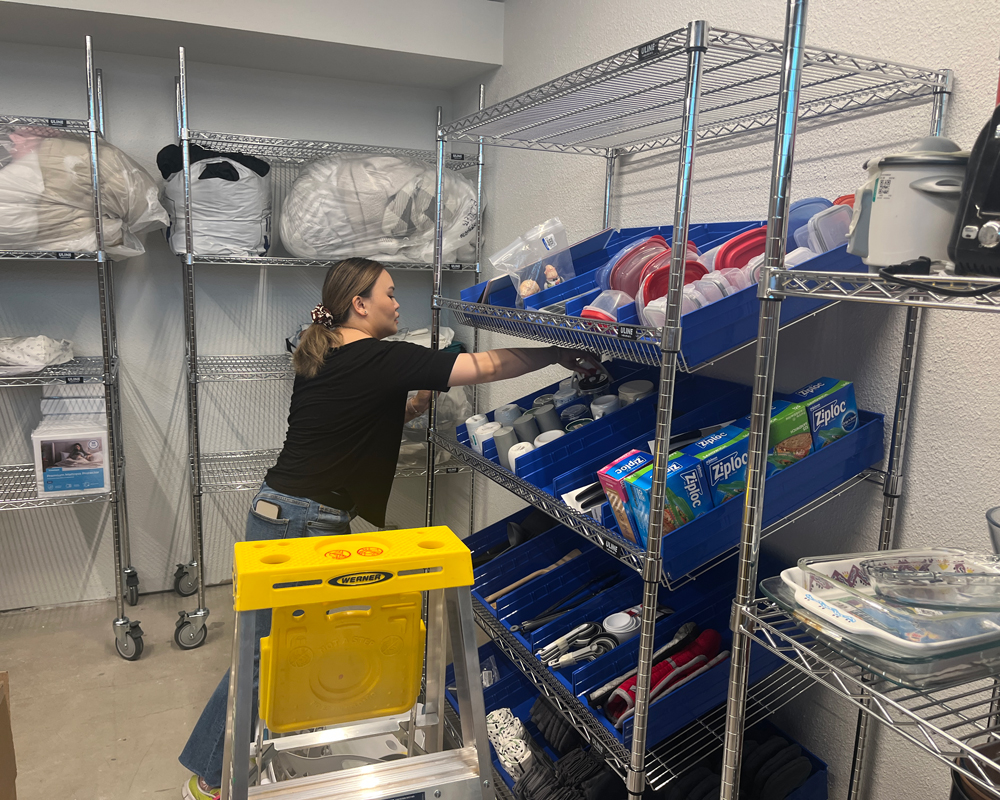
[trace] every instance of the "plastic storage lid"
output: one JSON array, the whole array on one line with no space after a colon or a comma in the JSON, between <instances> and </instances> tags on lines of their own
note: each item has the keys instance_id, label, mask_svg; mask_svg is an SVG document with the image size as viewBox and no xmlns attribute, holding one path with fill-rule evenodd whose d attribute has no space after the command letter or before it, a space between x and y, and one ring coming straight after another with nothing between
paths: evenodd
<instances>
[{"instance_id":1,"label":"plastic storage lid","mask_svg":"<svg viewBox=\"0 0 1000 800\"><path fill-rule=\"evenodd\" d=\"M833 205L845 205L853 208L855 199L855 193L840 196L833 201Z\"/></svg>"},{"instance_id":2,"label":"plastic storage lid","mask_svg":"<svg viewBox=\"0 0 1000 800\"><path fill-rule=\"evenodd\" d=\"M794 237L796 232L807 224L809 219L817 213L833 205L829 200L821 197L814 197L798 200L790 205L788 214L786 250L793 250L796 245Z\"/></svg>"},{"instance_id":3,"label":"plastic storage lid","mask_svg":"<svg viewBox=\"0 0 1000 800\"><path fill-rule=\"evenodd\" d=\"M629 248L618 257L609 278L611 288L622 291L634 297L638 289L642 271L649 259L669 248L662 236L657 235L643 241Z\"/></svg>"},{"instance_id":4,"label":"plastic storage lid","mask_svg":"<svg viewBox=\"0 0 1000 800\"><path fill-rule=\"evenodd\" d=\"M763 254L766 246L767 231L766 227L760 227L740 234L726 242L720 249L715 258L714 267L716 271L728 268L740 268L744 266L755 256Z\"/></svg>"},{"instance_id":5,"label":"plastic storage lid","mask_svg":"<svg viewBox=\"0 0 1000 800\"><path fill-rule=\"evenodd\" d=\"M809 249L817 253L826 252L847 243L847 238L853 214L852 209L843 205L835 205L820 212L812 217L807 224Z\"/></svg>"},{"instance_id":6,"label":"plastic storage lid","mask_svg":"<svg viewBox=\"0 0 1000 800\"><path fill-rule=\"evenodd\" d=\"M591 303L583 308L580 317L613 322L617 321L617 309L633 302L633 297L622 291L612 290L607 290L598 295Z\"/></svg>"}]
</instances>

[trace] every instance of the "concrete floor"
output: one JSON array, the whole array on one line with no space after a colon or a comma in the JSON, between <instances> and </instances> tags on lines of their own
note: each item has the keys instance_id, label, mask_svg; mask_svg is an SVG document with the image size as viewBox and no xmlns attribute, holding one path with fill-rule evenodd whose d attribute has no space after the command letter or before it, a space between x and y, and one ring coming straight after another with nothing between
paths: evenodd
<instances>
[{"instance_id":1,"label":"concrete floor","mask_svg":"<svg viewBox=\"0 0 1000 800\"><path fill-rule=\"evenodd\" d=\"M18 769L17 794L19 800L123 800L144 797L180 798L182 785L189 775L176 759L210 694L229 665L233 626L230 586L208 588L206 602L211 611L207 643L195 651L181 651L172 640L178 610L195 608L196 603L169 593L141 597L138 607L126 607L129 618L140 620L144 634L144 653L137 662L126 662L116 654L111 624L115 616L114 602L99 602L0 614L0 669L10 672L13 735Z\"/></svg>"}]
</instances>

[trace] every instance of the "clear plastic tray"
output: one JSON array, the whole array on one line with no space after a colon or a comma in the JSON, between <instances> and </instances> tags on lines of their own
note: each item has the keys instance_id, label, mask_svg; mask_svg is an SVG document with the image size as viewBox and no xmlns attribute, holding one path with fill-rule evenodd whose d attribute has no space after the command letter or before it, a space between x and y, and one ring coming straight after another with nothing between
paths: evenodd
<instances>
[{"instance_id":1,"label":"clear plastic tray","mask_svg":"<svg viewBox=\"0 0 1000 800\"><path fill-rule=\"evenodd\" d=\"M892 602L951 611L1000 611L1000 555L972 553L945 554L938 550L913 551L887 551L879 556L862 562L862 566L877 596Z\"/></svg>"},{"instance_id":2,"label":"clear plastic tray","mask_svg":"<svg viewBox=\"0 0 1000 800\"><path fill-rule=\"evenodd\" d=\"M824 619L817 617L797 604L795 591L781 576L764 579L760 584L764 595L792 617L796 624L822 644L867 670L901 686L920 689L945 687L991 676L1000 672L1000 640L992 647L967 647L947 654L899 655L891 653L878 641L859 633L853 634L832 626Z\"/></svg>"}]
</instances>

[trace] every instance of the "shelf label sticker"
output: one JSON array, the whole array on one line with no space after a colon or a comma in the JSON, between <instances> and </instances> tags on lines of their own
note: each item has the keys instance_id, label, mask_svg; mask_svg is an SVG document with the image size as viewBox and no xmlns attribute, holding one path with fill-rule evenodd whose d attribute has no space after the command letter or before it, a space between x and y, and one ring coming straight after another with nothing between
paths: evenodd
<instances>
[{"instance_id":1,"label":"shelf label sticker","mask_svg":"<svg viewBox=\"0 0 1000 800\"><path fill-rule=\"evenodd\" d=\"M55 253L57 259L73 259L74 255L74 251L59 251Z\"/></svg>"},{"instance_id":2,"label":"shelf label sticker","mask_svg":"<svg viewBox=\"0 0 1000 800\"><path fill-rule=\"evenodd\" d=\"M47 121L48 125L52 127L66 127L67 123L66 119L48 118Z\"/></svg>"},{"instance_id":3,"label":"shelf label sticker","mask_svg":"<svg viewBox=\"0 0 1000 800\"><path fill-rule=\"evenodd\" d=\"M639 337L639 332L636 326L618 325L618 337L626 339L635 340Z\"/></svg>"},{"instance_id":4,"label":"shelf label sticker","mask_svg":"<svg viewBox=\"0 0 1000 800\"><path fill-rule=\"evenodd\" d=\"M448 474L456 474L460 471L458 467L447 467L449 468L445 468L445 472Z\"/></svg>"},{"instance_id":5,"label":"shelf label sticker","mask_svg":"<svg viewBox=\"0 0 1000 800\"><path fill-rule=\"evenodd\" d=\"M620 557L623 551L620 545L608 539L603 539L602 544L605 550L616 557Z\"/></svg>"},{"instance_id":6,"label":"shelf label sticker","mask_svg":"<svg viewBox=\"0 0 1000 800\"><path fill-rule=\"evenodd\" d=\"M658 54L658 44L659 40L657 39L639 46L637 49L637 58L640 62L648 59Z\"/></svg>"},{"instance_id":7,"label":"shelf label sticker","mask_svg":"<svg viewBox=\"0 0 1000 800\"><path fill-rule=\"evenodd\" d=\"M63 381L67 384L81 384L85 381L82 376L73 376L71 377L66 377Z\"/></svg>"},{"instance_id":8,"label":"shelf label sticker","mask_svg":"<svg viewBox=\"0 0 1000 800\"><path fill-rule=\"evenodd\" d=\"M450 156L451 160L460 161L465 160L465 153L451 153Z\"/></svg>"}]
</instances>

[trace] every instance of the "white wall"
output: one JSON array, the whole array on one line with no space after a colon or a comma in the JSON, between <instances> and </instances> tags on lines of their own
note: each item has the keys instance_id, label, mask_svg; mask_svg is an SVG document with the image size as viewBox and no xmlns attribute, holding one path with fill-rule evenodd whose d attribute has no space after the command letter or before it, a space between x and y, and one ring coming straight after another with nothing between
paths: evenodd
<instances>
[{"instance_id":1,"label":"white wall","mask_svg":"<svg viewBox=\"0 0 1000 800\"><path fill-rule=\"evenodd\" d=\"M133 557L144 593L172 587L173 564L189 560L190 506L187 472L187 423L183 372L184 342L180 265L158 232L146 238L147 253L116 266L130 526ZM194 128L431 149L436 107L441 104L449 119L451 100L446 92L340 81L193 63L189 65L190 121ZM114 589L108 505L0 513L0 609L109 597ZM323 270L255 270L223 266L199 270L199 350L204 353L282 353L285 339L318 300ZM0 335L44 334L73 339L78 354L100 354L96 284L92 265L0 262ZM100 53L96 59L105 76L108 138L158 178L153 159L160 147L175 141L173 87L176 64L169 60ZM2 113L77 118L85 116L85 71L82 51L7 44L0 48L0 73L3 77ZM283 438L290 382L213 386L202 393L205 450L280 447ZM227 580L231 572L231 542L242 533L249 493L210 496L205 502L207 567L211 583ZM29 462L29 434L39 420L39 388L0 391L0 464ZM403 325L415 328L429 323L430 273L397 275ZM390 520L402 526L422 524L423 480L399 481L389 508ZM444 494L464 495L467 477L442 478ZM460 500L454 527L466 531L467 515ZM446 275L446 289L456 291L467 278ZM178 597L178 608L194 606Z\"/></svg>"},{"instance_id":2,"label":"white wall","mask_svg":"<svg viewBox=\"0 0 1000 800\"><path fill-rule=\"evenodd\" d=\"M1000 366L995 343L1000 321L987 315L927 312L914 399L907 477L896 545L909 546L947 543L977 549L989 547L982 514L998 502L998 484L992 468L1000 429L989 378ZM506 0L504 65L486 85L489 104L702 18L719 27L782 38L785 4L777 0L737 3L712 0L601 2L597 0ZM989 0L901 3L890 0L852 0L839 3L813 3L807 26L809 43L902 62L955 69L956 85L946 135L969 147L992 110L997 71L996 27L982 24L996 8ZM878 307L844 304L792 329L781 340L777 388L790 391L821 374L854 380L862 407L891 414L895 395L903 311ZM486 252L492 252L541 220L557 214L577 239L597 230L601 222L604 162L588 157L494 149L488 150ZM798 140L792 199L816 195L834 197L854 190L863 177L861 163L870 155L901 149L928 131L929 106L805 133ZM701 156L696 165L693 222L764 218L767 210L772 139L759 144ZM863 486L777 536L769 545L790 560L806 554L855 551L875 548L881 497L872 486ZM848 705L814 689L777 719L831 765L831 797L845 796L856 715ZM947 769L888 732L877 732L865 797L892 800L903 797L942 798L948 795ZM615 184L614 226L673 223L675 158L653 156L624 165ZM499 518L521 505L502 489L489 485L479 494L482 523ZM487 409L520 396L551 379L547 374L491 387L484 401ZM751 354L733 357L709 373L751 383ZM456 93L456 114L474 109L475 85ZM485 337L483 347L499 345L501 337Z\"/></svg>"}]
</instances>

